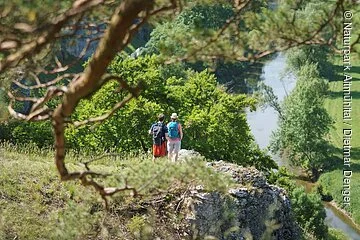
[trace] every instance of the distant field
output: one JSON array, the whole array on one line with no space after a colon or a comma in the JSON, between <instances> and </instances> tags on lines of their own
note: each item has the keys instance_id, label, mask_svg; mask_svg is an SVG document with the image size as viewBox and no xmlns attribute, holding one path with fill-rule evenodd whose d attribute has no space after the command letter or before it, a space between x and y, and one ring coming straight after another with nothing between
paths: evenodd
<instances>
[{"instance_id":1,"label":"distant field","mask_svg":"<svg viewBox=\"0 0 360 240\"><path fill-rule=\"evenodd\" d=\"M330 93L325 103L325 106L335 122L334 127L330 132L330 141L337 149L336 160L333 167L335 169L322 175L319 182L330 192L334 199L340 206L344 207L343 202L343 197L341 192L343 187L343 128L350 128L343 123L343 71L341 59L337 58L334 62L335 62L334 68L337 74L336 79L330 82ZM350 208L346 208L352 215L356 223L360 224L360 60L351 59L352 66L351 71L345 71L352 76L351 94L352 96L352 120L350 121L352 130L351 149L351 164L350 168L353 173L351 179Z\"/></svg>"}]
</instances>

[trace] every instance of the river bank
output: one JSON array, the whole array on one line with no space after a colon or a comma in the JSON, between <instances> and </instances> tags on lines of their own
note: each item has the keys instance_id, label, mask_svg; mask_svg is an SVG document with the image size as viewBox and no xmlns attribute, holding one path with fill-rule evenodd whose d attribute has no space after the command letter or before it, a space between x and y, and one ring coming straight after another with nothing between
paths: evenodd
<instances>
[{"instance_id":1,"label":"river bank","mask_svg":"<svg viewBox=\"0 0 360 240\"><path fill-rule=\"evenodd\" d=\"M263 69L263 79L265 84L273 88L273 91L280 101L295 87L296 79L292 76L287 76L282 79L281 77L286 66L286 59L284 55L280 55L266 64ZM259 144L260 148L265 149L269 144L272 132L277 128L277 113L270 107L254 112L248 112L247 116L249 125L257 143ZM325 221L329 227L332 227L340 230L347 234L350 239L360 239L360 228L349 215L345 214L344 212L335 202L329 203L324 203L327 216ZM292 171L289 163L285 160L276 155L273 157L278 164L286 167ZM306 191L311 191L315 184L302 179L303 182L297 182L297 184L305 187Z\"/></svg>"},{"instance_id":2,"label":"river bank","mask_svg":"<svg viewBox=\"0 0 360 240\"><path fill-rule=\"evenodd\" d=\"M327 217L326 221L328 225L338 229L342 229L345 232L353 239L358 239L360 232L360 225L355 222L353 218L349 214L349 213L342 208L333 200L331 201L323 201L325 208ZM297 179L295 181L297 185L304 187L306 193L310 193L316 191L316 187L320 184L316 182L313 182L304 175L300 174L294 177ZM340 219L341 221L337 220Z\"/></svg>"},{"instance_id":3,"label":"river bank","mask_svg":"<svg viewBox=\"0 0 360 240\"><path fill-rule=\"evenodd\" d=\"M341 218L350 226L354 229L355 229L358 234L360 234L360 225L355 223L353 219L349 215L346 211L338 206L335 201L330 201L332 202L323 202L326 207L331 208L336 215Z\"/></svg>"},{"instance_id":4,"label":"river bank","mask_svg":"<svg viewBox=\"0 0 360 240\"><path fill-rule=\"evenodd\" d=\"M359 226L360 222L360 121L355 117L360 116L360 59L352 58L352 67L349 76L351 76L351 88L348 89L352 99L351 106L351 112L352 120L344 124L343 116L344 98L344 71L342 65L342 58L338 57L333 59L336 76L329 84L330 91L325 103L325 107L333 119L334 123L330 131L329 140L336 150L333 168L329 171L322 174L319 180L324 189L332 195L338 206L344 205L344 195L342 191L345 187L349 188L348 193L350 200L350 206L346 207L346 211L350 212L353 219ZM349 186L344 185L344 174L343 170L351 170L352 174L350 180ZM344 141L345 137L343 133L344 129L351 129L352 135L349 140ZM349 160L349 164L345 166L345 155ZM349 145L349 151L345 151L345 144Z\"/></svg>"}]
</instances>

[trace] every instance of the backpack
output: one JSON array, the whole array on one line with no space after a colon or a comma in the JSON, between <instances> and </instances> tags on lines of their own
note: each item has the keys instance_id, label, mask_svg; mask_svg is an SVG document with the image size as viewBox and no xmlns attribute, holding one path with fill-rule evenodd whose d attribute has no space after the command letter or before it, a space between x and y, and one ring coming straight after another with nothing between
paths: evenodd
<instances>
[{"instance_id":1,"label":"backpack","mask_svg":"<svg viewBox=\"0 0 360 240\"><path fill-rule=\"evenodd\" d=\"M178 129L178 123L176 122L170 122L168 125L168 136L171 138L180 138L180 135Z\"/></svg>"},{"instance_id":2,"label":"backpack","mask_svg":"<svg viewBox=\"0 0 360 240\"><path fill-rule=\"evenodd\" d=\"M152 130L153 136L153 144L157 145L161 145L164 141L163 124L161 123L155 123L153 126Z\"/></svg>"}]
</instances>

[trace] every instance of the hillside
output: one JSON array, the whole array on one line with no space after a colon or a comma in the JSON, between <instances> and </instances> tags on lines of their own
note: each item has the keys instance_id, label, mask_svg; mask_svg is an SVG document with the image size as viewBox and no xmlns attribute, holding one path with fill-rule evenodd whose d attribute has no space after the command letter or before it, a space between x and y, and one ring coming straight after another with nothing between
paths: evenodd
<instances>
[{"instance_id":1,"label":"hillside","mask_svg":"<svg viewBox=\"0 0 360 240\"><path fill-rule=\"evenodd\" d=\"M219 239L243 239L251 236L255 239L272 236L271 239L299 239L299 230L291 215L290 202L283 190L275 186L268 185L262 174L253 168L245 168L223 162L216 162L206 166L204 161L197 157L179 164L174 164L164 159L153 164L148 155L139 160L131 157L105 158L93 164L94 169L115 173L114 178L107 183L114 183L122 178L138 190L138 196L134 197L126 193L120 193L111 200L109 212L105 210L97 194L89 188L84 188L73 182L60 183L50 156L45 152L39 155L31 153L31 148L21 150L26 153L19 154L2 148L2 156L0 160L0 204L1 208L0 229L0 239L173 239L193 239L197 237L215 236ZM71 158L70 169L79 168L80 159Z\"/></svg>"}]
</instances>

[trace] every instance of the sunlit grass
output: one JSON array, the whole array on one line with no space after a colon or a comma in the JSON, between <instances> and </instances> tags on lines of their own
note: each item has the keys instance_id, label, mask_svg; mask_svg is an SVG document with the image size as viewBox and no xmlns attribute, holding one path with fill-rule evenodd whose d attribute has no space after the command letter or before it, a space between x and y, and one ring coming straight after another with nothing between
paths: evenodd
<instances>
[{"instance_id":1,"label":"sunlit grass","mask_svg":"<svg viewBox=\"0 0 360 240\"><path fill-rule=\"evenodd\" d=\"M352 117L351 126L344 124L343 117L343 75L344 71L342 67L342 63L340 58L336 58L334 67L337 73L336 81L330 82L330 93L325 103L326 108L335 122L333 127L330 132L330 141L338 150L336 155L337 159L336 164L335 163L337 169L326 173L321 176L320 181L331 194L336 202L343 207L343 197L341 193L343 185L343 129L348 128L352 128L351 151L351 164L350 168L353 172L351 179L351 204L350 208L346 208L352 215L355 221L360 225L360 123L359 119L360 113L360 60L356 59L352 59L352 66L351 71L345 71L352 76L351 95L352 93Z\"/></svg>"},{"instance_id":2,"label":"sunlit grass","mask_svg":"<svg viewBox=\"0 0 360 240\"><path fill-rule=\"evenodd\" d=\"M108 187L123 187L126 183L138 190L139 197L132 197L129 192L122 192L110 199L110 212L105 211L101 197L92 188L81 186L79 181L61 182L54 163L52 149L37 149L33 146L16 146L4 143L0 148L0 239L94 239L100 235L100 239L107 239L110 230L112 236L116 236L120 239L129 239L129 231L126 227L129 219L139 211L144 211L144 205L148 205L153 199L164 198L171 200L176 199L177 194L187 191L189 186L202 185L205 190L223 192L234 185L230 177L215 172L208 168L202 159L194 159L180 163L172 163L165 158L153 163L150 155L124 155L120 154L104 157L93 162L89 165L92 170L103 173L112 173L111 177L97 180ZM96 158L92 156L78 156L74 153L69 153L67 164L68 168L72 171L85 169L81 163Z\"/></svg>"}]
</instances>

